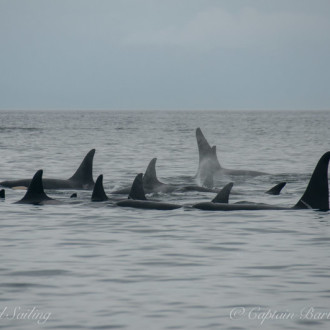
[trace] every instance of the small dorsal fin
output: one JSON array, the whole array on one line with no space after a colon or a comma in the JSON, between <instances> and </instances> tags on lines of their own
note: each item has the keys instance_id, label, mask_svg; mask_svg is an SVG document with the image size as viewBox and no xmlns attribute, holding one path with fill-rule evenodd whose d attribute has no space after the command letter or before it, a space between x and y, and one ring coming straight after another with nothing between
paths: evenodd
<instances>
[{"instance_id":1,"label":"small dorsal fin","mask_svg":"<svg viewBox=\"0 0 330 330\"><path fill-rule=\"evenodd\" d=\"M19 201L16 203L23 203L38 204L46 200L53 200L45 194L42 180L43 170L38 170L33 177L31 181L27 191L24 197Z\"/></svg>"},{"instance_id":2,"label":"small dorsal fin","mask_svg":"<svg viewBox=\"0 0 330 330\"><path fill-rule=\"evenodd\" d=\"M93 174L93 160L95 152L95 149L93 149L89 151L85 157L77 170L74 174L69 180L75 181L80 183L83 185L92 186L94 185Z\"/></svg>"},{"instance_id":3,"label":"small dorsal fin","mask_svg":"<svg viewBox=\"0 0 330 330\"><path fill-rule=\"evenodd\" d=\"M151 186L161 184L163 184L158 180L156 172L156 167L155 169L157 158L153 158L150 162L143 177L143 184L146 186Z\"/></svg>"},{"instance_id":4,"label":"small dorsal fin","mask_svg":"<svg viewBox=\"0 0 330 330\"><path fill-rule=\"evenodd\" d=\"M99 175L95 183L91 199L91 201L105 201L109 199L105 193L103 185L103 174Z\"/></svg>"},{"instance_id":5,"label":"small dorsal fin","mask_svg":"<svg viewBox=\"0 0 330 330\"><path fill-rule=\"evenodd\" d=\"M221 190L217 195L212 201L214 203L224 203L228 204L229 200L229 196L232 188L233 187L233 183L231 182L229 183L221 189Z\"/></svg>"},{"instance_id":6,"label":"small dorsal fin","mask_svg":"<svg viewBox=\"0 0 330 330\"><path fill-rule=\"evenodd\" d=\"M143 183L143 175L144 174L140 173L135 178L133 183L128 197L129 199L138 200L147 200L144 192Z\"/></svg>"},{"instance_id":7,"label":"small dorsal fin","mask_svg":"<svg viewBox=\"0 0 330 330\"><path fill-rule=\"evenodd\" d=\"M321 157L316 166L310 180L308 185L303 195L294 208L303 209L307 208L316 209L324 211L329 211L329 197L328 174L328 168L330 157L330 150Z\"/></svg>"},{"instance_id":8,"label":"small dorsal fin","mask_svg":"<svg viewBox=\"0 0 330 330\"><path fill-rule=\"evenodd\" d=\"M0 198L4 199L5 197L5 191L6 190L2 189L0 191Z\"/></svg>"},{"instance_id":9,"label":"small dorsal fin","mask_svg":"<svg viewBox=\"0 0 330 330\"><path fill-rule=\"evenodd\" d=\"M273 187L267 191L266 192L267 194L274 195L279 195L281 191L286 184L286 182L282 182L278 184Z\"/></svg>"},{"instance_id":10,"label":"small dorsal fin","mask_svg":"<svg viewBox=\"0 0 330 330\"><path fill-rule=\"evenodd\" d=\"M77 193L72 193L70 197L71 198L77 198Z\"/></svg>"}]
</instances>

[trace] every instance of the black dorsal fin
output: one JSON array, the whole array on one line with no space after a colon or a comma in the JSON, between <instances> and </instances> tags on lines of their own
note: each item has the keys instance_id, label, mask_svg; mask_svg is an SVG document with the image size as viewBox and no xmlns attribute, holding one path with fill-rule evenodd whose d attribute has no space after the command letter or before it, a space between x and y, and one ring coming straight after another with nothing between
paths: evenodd
<instances>
[{"instance_id":1,"label":"black dorsal fin","mask_svg":"<svg viewBox=\"0 0 330 330\"><path fill-rule=\"evenodd\" d=\"M38 170L33 177L30 183L27 191L24 197L18 202L16 203L26 203L37 204L42 202L46 200L52 200L45 193L44 191L43 184L42 180L43 170Z\"/></svg>"},{"instance_id":2,"label":"black dorsal fin","mask_svg":"<svg viewBox=\"0 0 330 330\"><path fill-rule=\"evenodd\" d=\"M279 195L281 191L286 184L286 182L282 182L278 184L273 187L267 191L265 192L268 194L275 195Z\"/></svg>"},{"instance_id":3,"label":"black dorsal fin","mask_svg":"<svg viewBox=\"0 0 330 330\"><path fill-rule=\"evenodd\" d=\"M221 189L221 190L217 195L212 201L214 203L224 203L228 204L229 200L229 196L232 188L233 187L233 183L231 182L229 183Z\"/></svg>"},{"instance_id":4,"label":"black dorsal fin","mask_svg":"<svg viewBox=\"0 0 330 330\"><path fill-rule=\"evenodd\" d=\"M318 162L315 168L308 185L303 195L294 208L304 209L305 208L318 209L324 211L329 211L329 198L328 175L328 168L330 156L330 151L329 151L323 155Z\"/></svg>"},{"instance_id":5,"label":"black dorsal fin","mask_svg":"<svg viewBox=\"0 0 330 330\"><path fill-rule=\"evenodd\" d=\"M0 198L4 199L5 197L5 191L6 190L2 189L0 191Z\"/></svg>"},{"instance_id":6,"label":"black dorsal fin","mask_svg":"<svg viewBox=\"0 0 330 330\"><path fill-rule=\"evenodd\" d=\"M153 158L150 162L143 177L143 184L146 186L151 186L155 185L162 184L158 179L157 177L156 170L156 164L157 158Z\"/></svg>"},{"instance_id":7,"label":"black dorsal fin","mask_svg":"<svg viewBox=\"0 0 330 330\"><path fill-rule=\"evenodd\" d=\"M91 201L105 201L109 199L105 193L103 185L103 175L99 175L95 183L91 199Z\"/></svg>"},{"instance_id":8,"label":"black dorsal fin","mask_svg":"<svg viewBox=\"0 0 330 330\"><path fill-rule=\"evenodd\" d=\"M135 178L133 183L128 197L129 199L138 200L146 200L146 197L144 192L143 183L143 175L144 174L140 173Z\"/></svg>"},{"instance_id":9,"label":"black dorsal fin","mask_svg":"<svg viewBox=\"0 0 330 330\"><path fill-rule=\"evenodd\" d=\"M85 157L77 170L74 174L69 180L75 181L80 183L83 185L92 186L94 185L93 174L93 160L95 152L95 149L93 149L89 151Z\"/></svg>"}]
</instances>

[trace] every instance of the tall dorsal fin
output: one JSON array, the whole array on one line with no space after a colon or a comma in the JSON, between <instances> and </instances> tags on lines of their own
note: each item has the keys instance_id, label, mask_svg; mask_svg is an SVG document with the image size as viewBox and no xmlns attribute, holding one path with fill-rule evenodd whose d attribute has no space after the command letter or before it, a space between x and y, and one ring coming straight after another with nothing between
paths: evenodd
<instances>
[{"instance_id":1,"label":"tall dorsal fin","mask_svg":"<svg viewBox=\"0 0 330 330\"><path fill-rule=\"evenodd\" d=\"M95 183L93 190L91 201L105 201L109 199L105 193L103 185L103 174L99 175Z\"/></svg>"},{"instance_id":2,"label":"tall dorsal fin","mask_svg":"<svg viewBox=\"0 0 330 330\"><path fill-rule=\"evenodd\" d=\"M5 196L5 191L6 190L2 189L0 191L0 198L3 198L4 200Z\"/></svg>"},{"instance_id":3,"label":"tall dorsal fin","mask_svg":"<svg viewBox=\"0 0 330 330\"><path fill-rule=\"evenodd\" d=\"M214 167L216 170L221 169L221 165L220 165L217 155L216 146L212 146L211 151L213 161L214 165Z\"/></svg>"},{"instance_id":4,"label":"tall dorsal fin","mask_svg":"<svg viewBox=\"0 0 330 330\"><path fill-rule=\"evenodd\" d=\"M204 136L200 128L198 127L196 130L196 137L199 155L199 168L205 157L209 157L209 156L211 152L211 147L210 145Z\"/></svg>"},{"instance_id":5,"label":"tall dorsal fin","mask_svg":"<svg viewBox=\"0 0 330 330\"><path fill-rule=\"evenodd\" d=\"M128 197L129 199L138 200L147 200L144 192L143 183L143 175L144 174L140 173L135 178L133 183Z\"/></svg>"},{"instance_id":6,"label":"tall dorsal fin","mask_svg":"<svg viewBox=\"0 0 330 330\"><path fill-rule=\"evenodd\" d=\"M158 180L156 172L156 167L155 169L157 158L153 158L150 162L143 177L143 184L146 186L151 186L159 184L163 184Z\"/></svg>"},{"instance_id":7,"label":"tall dorsal fin","mask_svg":"<svg viewBox=\"0 0 330 330\"><path fill-rule=\"evenodd\" d=\"M279 195L281 191L286 184L286 182L282 182L278 184L273 187L267 191L265 192L268 194L275 195Z\"/></svg>"},{"instance_id":8,"label":"tall dorsal fin","mask_svg":"<svg viewBox=\"0 0 330 330\"><path fill-rule=\"evenodd\" d=\"M38 170L33 177L30 183L26 193L24 197L19 201L16 203L23 203L38 204L46 200L53 200L45 194L42 180L43 170Z\"/></svg>"},{"instance_id":9,"label":"tall dorsal fin","mask_svg":"<svg viewBox=\"0 0 330 330\"><path fill-rule=\"evenodd\" d=\"M303 195L294 208L302 209L309 208L314 209L318 209L324 211L329 211L329 198L328 175L328 168L330 157L330 151L329 151L323 155L318 162L315 168L308 185Z\"/></svg>"},{"instance_id":10,"label":"tall dorsal fin","mask_svg":"<svg viewBox=\"0 0 330 330\"><path fill-rule=\"evenodd\" d=\"M229 196L232 188L233 186L233 182L229 183L221 189L221 190L217 195L212 201L214 203L224 203L228 204L229 200Z\"/></svg>"},{"instance_id":11,"label":"tall dorsal fin","mask_svg":"<svg viewBox=\"0 0 330 330\"><path fill-rule=\"evenodd\" d=\"M89 185L93 186L94 185L93 174L93 160L95 152L95 149L93 149L89 151L85 157L77 170L74 174L69 180L79 182L83 185Z\"/></svg>"}]
</instances>

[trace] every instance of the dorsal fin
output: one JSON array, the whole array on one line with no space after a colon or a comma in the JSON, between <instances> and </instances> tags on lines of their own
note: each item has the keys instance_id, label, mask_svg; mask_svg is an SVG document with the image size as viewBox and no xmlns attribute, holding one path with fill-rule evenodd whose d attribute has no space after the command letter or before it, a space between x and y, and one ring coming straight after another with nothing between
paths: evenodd
<instances>
[{"instance_id":1,"label":"dorsal fin","mask_svg":"<svg viewBox=\"0 0 330 330\"><path fill-rule=\"evenodd\" d=\"M93 160L95 152L95 149L93 149L89 151L85 157L77 170L74 174L69 180L79 182L83 185L92 186L94 185L93 174Z\"/></svg>"},{"instance_id":2,"label":"dorsal fin","mask_svg":"<svg viewBox=\"0 0 330 330\"><path fill-rule=\"evenodd\" d=\"M0 191L0 198L5 198L5 191L6 190L2 189Z\"/></svg>"},{"instance_id":3,"label":"dorsal fin","mask_svg":"<svg viewBox=\"0 0 330 330\"><path fill-rule=\"evenodd\" d=\"M95 183L92 194L91 201L105 201L109 199L105 193L103 185L103 175L99 175Z\"/></svg>"},{"instance_id":4,"label":"dorsal fin","mask_svg":"<svg viewBox=\"0 0 330 330\"><path fill-rule=\"evenodd\" d=\"M213 165L216 170L221 169L221 166L218 159L216 150L216 146L212 146L211 151L213 163Z\"/></svg>"},{"instance_id":5,"label":"dorsal fin","mask_svg":"<svg viewBox=\"0 0 330 330\"><path fill-rule=\"evenodd\" d=\"M211 147L210 145L203 134L200 128L198 127L196 130L196 138L198 147L199 155L199 160L201 163L202 158L210 153Z\"/></svg>"},{"instance_id":6,"label":"dorsal fin","mask_svg":"<svg viewBox=\"0 0 330 330\"><path fill-rule=\"evenodd\" d=\"M158 180L156 172L156 167L155 169L157 158L153 158L150 162L143 177L143 184L146 186L151 186L159 184L163 184Z\"/></svg>"},{"instance_id":7,"label":"dorsal fin","mask_svg":"<svg viewBox=\"0 0 330 330\"><path fill-rule=\"evenodd\" d=\"M133 183L128 197L129 199L138 200L146 200L146 197L144 192L143 183L143 175L144 174L140 173L135 178Z\"/></svg>"},{"instance_id":8,"label":"dorsal fin","mask_svg":"<svg viewBox=\"0 0 330 330\"><path fill-rule=\"evenodd\" d=\"M314 209L318 209L324 211L329 211L329 198L328 175L328 168L330 157L330 151L329 151L323 155L318 162L315 168L308 185L303 195L294 208L302 209L309 208Z\"/></svg>"},{"instance_id":9,"label":"dorsal fin","mask_svg":"<svg viewBox=\"0 0 330 330\"><path fill-rule=\"evenodd\" d=\"M24 197L19 201L16 203L26 203L37 204L42 202L46 200L53 200L45 194L42 180L43 170L38 170L33 177L30 183L26 193Z\"/></svg>"},{"instance_id":10,"label":"dorsal fin","mask_svg":"<svg viewBox=\"0 0 330 330\"><path fill-rule=\"evenodd\" d=\"M229 196L232 188L233 186L233 182L229 183L221 189L221 190L217 195L212 201L214 203L224 203L228 204L229 200Z\"/></svg>"},{"instance_id":11,"label":"dorsal fin","mask_svg":"<svg viewBox=\"0 0 330 330\"><path fill-rule=\"evenodd\" d=\"M286 182L282 182L278 184L273 187L267 191L265 192L268 194L275 195L279 195L281 191L286 184Z\"/></svg>"}]
</instances>

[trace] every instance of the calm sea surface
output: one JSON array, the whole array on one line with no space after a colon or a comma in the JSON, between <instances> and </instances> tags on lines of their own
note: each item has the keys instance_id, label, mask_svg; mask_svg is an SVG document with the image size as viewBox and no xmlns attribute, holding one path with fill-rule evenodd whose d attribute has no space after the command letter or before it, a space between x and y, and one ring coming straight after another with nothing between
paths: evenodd
<instances>
[{"instance_id":1,"label":"calm sea surface","mask_svg":"<svg viewBox=\"0 0 330 330\"><path fill-rule=\"evenodd\" d=\"M169 212L119 208L110 203L89 203L91 191L77 191L78 199L73 202L69 197L74 191L49 191L50 196L69 203L50 207L12 204L24 195L24 191L6 189L6 199L0 202L0 328L11 329L241 329L330 329L330 213L307 210L269 211L204 212L187 207ZM330 112L199 112L0 112L1 180L32 177L38 169L44 169L44 177L70 178L89 149L96 148L94 163L94 178L104 173L104 185L109 197L111 190L130 185L137 173L144 172L150 160L157 156L157 175L165 183L192 184L199 164L195 130L199 126L211 145L216 145L220 162L225 168L259 170L271 175L236 180L230 202L245 200L291 206L298 201L320 156L330 149ZM195 192L158 194L148 198L188 205L213 199L214 194ZM289 182L280 196L270 196L263 193L279 181ZM221 177L215 184L220 187L233 179Z\"/></svg>"}]
</instances>

